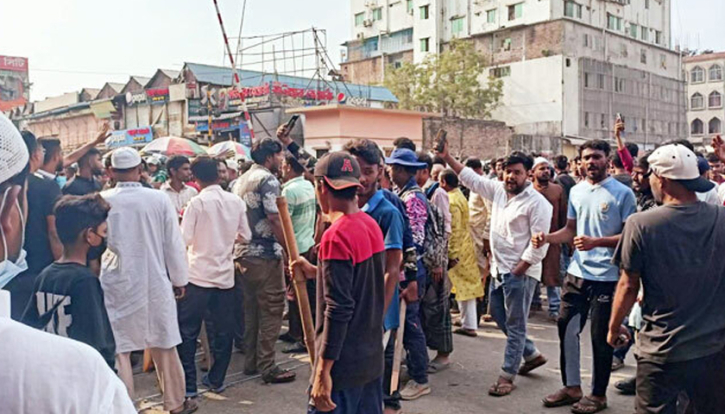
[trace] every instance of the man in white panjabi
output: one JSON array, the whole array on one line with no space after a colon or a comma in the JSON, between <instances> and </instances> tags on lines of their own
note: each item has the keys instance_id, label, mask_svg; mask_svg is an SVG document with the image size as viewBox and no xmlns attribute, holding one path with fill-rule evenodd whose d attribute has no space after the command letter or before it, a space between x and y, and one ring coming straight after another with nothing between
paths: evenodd
<instances>
[{"instance_id":1,"label":"man in white panjabi","mask_svg":"<svg viewBox=\"0 0 725 414\"><path fill-rule=\"evenodd\" d=\"M112 171L117 184L115 188L101 192L102 197L111 205L108 221L108 249L103 257L100 280L104 293L105 303L116 343L116 368L133 399L134 391L130 352L149 349L164 387L164 409L174 414L193 412L198 408L193 400L185 401L185 383L183 370L176 348L181 343L174 290L182 297L188 281L188 272L185 247L179 227L177 215L168 197L162 192L142 187L139 181L141 170L141 157L135 149L121 148L114 151L111 157Z\"/></svg>"}]
</instances>

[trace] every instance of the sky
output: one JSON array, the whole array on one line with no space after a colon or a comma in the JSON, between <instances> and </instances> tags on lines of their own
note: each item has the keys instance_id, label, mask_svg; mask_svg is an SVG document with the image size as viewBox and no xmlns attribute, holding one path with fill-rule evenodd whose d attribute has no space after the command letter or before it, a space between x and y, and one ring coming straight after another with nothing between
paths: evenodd
<instances>
[{"instance_id":1,"label":"sky","mask_svg":"<svg viewBox=\"0 0 725 414\"><path fill-rule=\"evenodd\" d=\"M31 101L85 88L101 88L106 81L125 83L130 75L151 77L157 68L181 70L184 62L226 65L222 39L212 0L0 0L0 55L29 57ZM330 58L339 64L341 44L351 37L350 0L247 0L243 36L266 34L308 29L313 26L327 30L327 45ZM721 23L725 12L725 0L673 0L673 42L679 41L691 48L725 50L725 25ZM243 0L218 0L228 35L235 38L238 33Z\"/></svg>"}]
</instances>

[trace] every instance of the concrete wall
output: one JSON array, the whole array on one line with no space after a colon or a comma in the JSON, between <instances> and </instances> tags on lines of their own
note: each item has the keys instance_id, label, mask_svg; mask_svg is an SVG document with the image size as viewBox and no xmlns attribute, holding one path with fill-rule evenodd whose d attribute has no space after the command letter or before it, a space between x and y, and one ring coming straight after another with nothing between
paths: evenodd
<instances>
[{"instance_id":1,"label":"concrete wall","mask_svg":"<svg viewBox=\"0 0 725 414\"><path fill-rule=\"evenodd\" d=\"M29 121L26 127L38 137L54 136L60 140L64 151L66 152L74 150L95 138L102 125L105 120L96 118L89 109L79 111L71 112L54 117Z\"/></svg>"},{"instance_id":2,"label":"concrete wall","mask_svg":"<svg viewBox=\"0 0 725 414\"><path fill-rule=\"evenodd\" d=\"M448 132L448 139L451 153L463 159L469 157L477 157L484 160L504 156L512 150L511 142L513 135L512 129L507 126L503 122L444 118L436 117L423 119L423 138L422 149L429 150L433 147L435 137L441 128Z\"/></svg>"}]
</instances>

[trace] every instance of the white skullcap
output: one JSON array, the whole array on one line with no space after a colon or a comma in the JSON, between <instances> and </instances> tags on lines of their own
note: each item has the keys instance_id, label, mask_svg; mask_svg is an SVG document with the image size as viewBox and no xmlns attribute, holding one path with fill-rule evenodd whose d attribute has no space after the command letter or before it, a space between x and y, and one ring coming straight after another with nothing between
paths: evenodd
<instances>
[{"instance_id":1,"label":"white skullcap","mask_svg":"<svg viewBox=\"0 0 725 414\"><path fill-rule=\"evenodd\" d=\"M27 147L19 131L6 116L0 113L0 183L3 183L21 172L28 164L29 158Z\"/></svg>"},{"instance_id":2,"label":"white skullcap","mask_svg":"<svg viewBox=\"0 0 725 414\"><path fill-rule=\"evenodd\" d=\"M550 165L550 163L547 158L542 157L539 157L535 158L533 165L534 168L540 164L543 163L547 163L545 164Z\"/></svg>"}]
</instances>

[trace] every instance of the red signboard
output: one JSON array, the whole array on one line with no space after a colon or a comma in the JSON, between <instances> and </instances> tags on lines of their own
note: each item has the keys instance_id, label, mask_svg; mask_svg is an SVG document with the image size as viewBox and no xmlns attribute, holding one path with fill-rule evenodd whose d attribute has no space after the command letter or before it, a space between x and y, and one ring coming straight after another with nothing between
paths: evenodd
<instances>
[{"instance_id":1,"label":"red signboard","mask_svg":"<svg viewBox=\"0 0 725 414\"><path fill-rule=\"evenodd\" d=\"M0 56L0 111L6 111L15 107L23 105L29 101L28 86L28 59L20 57Z\"/></svg>"}]
</instances>

